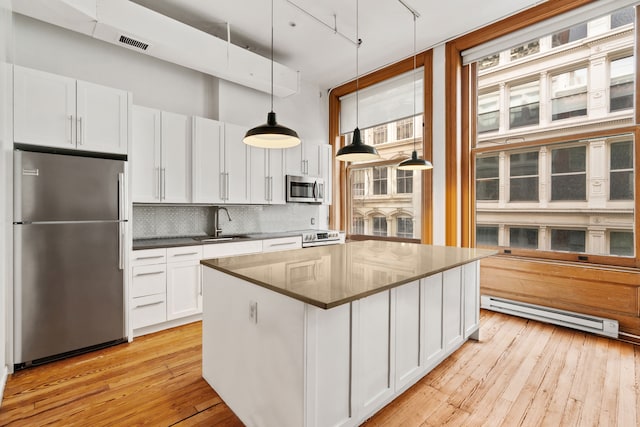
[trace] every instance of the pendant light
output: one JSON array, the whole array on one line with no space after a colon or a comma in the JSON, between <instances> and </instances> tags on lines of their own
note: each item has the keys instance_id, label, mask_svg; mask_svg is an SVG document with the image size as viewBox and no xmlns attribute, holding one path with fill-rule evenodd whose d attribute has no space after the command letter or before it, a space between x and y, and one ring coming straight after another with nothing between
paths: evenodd
<instances>
[{"instance_id":1,"label":"pendant light","mask_svg":"<svg viewBox=\"0 0 640 427\"><path fill-rule=\"evenodd\" d=\"M273 0L271 0L271 110L268 114L266 123L253 128L248 131L242 141L248 145L263 148L273 149L280 148L288 148L300 144L300 139L294 130L282 125L278 124L276 120L276 114L273 110L274 86L273 79L274 81L273 38L274 31L273 26Z\"/></svg>"},{"instance_id":2,"label":"pendant light","mask_svg":"<svg viewBox=\"0 0 640 427\"><path fill-rule=\"evenodd\" d=\"M433 165L428 161L418 157L416 149L416 139L414 134L413 143L413 151L410 159L402 161L396 168L400 170L428 170L433 168ZM407 5L402 0L398 0L412 13L413 19L413 46L414 48L413 63L413 116L415 121L416 111L416 78L415 74L416 70L416 20L418 13ZM422 133L424 138L424 128Z\"/></svg>"},{"instance_id":3,"label":"pendant light","mask_svg":"<svg viewBox=\"0 0 640 427\"><path fill-rule=\"evenodd\" d=\"M360 131L358 127L359 114L358 107L358 91L359 87L358 64L358 51L362 42L359 38L358 29L358 0L356 0L356 75L356 127L353 133L352 143L343 147L336 153L336 159L343 161L348 161L352 162L357 161L365 161L378 159L380 156L375 148L372 146L367 145L362 142Z\"/></svg>"}]
</instances>

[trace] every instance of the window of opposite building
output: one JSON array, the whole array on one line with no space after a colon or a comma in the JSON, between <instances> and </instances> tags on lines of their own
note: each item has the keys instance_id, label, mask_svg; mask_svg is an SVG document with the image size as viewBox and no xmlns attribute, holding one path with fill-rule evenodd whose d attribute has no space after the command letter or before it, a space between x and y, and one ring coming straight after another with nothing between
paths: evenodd
<instances>
[{"instance_id":1,"label":"window of opposite building","mask_svg":"<svg viewBox=\"0 0 640 427\"><path fill-rule=\"evenodd\" d=\"M629 141L615 142L610 145L610 181L609 196L610 200L634 200L634 180L633 143L630 139Z\"/></svg>"},{"instance_id":2,"label":"window of opposite building","mask_svg":"<svg viewBox=\"0 0 640 427\"><path fill-rule=\"evenodd\" d=\"M372 218L373 222L373 233L371 233L375 236L387 236L387 222L386 217L382 216L375 216Z\"/></svg>"},{"instance_id":3,"label":"window of opposite building","mask_svg":"<svg viewBox=\"0 0 640 427\"><path fill-rule=\"evenodd\" d=\"M406 139L413 137L413 133L414 121L412 117L407 119L399 120L396 125L396 140L400 141Z\"/></svg>"},{"instance_id":4,"label":"window of opposite building","mask_svg":"<svg viewBox=\"0 0 640 427\"><path fill-rule=\"evenodd\" d=\"M413 179L414 171L410 170L397 170L396 173L397 189L397 193L402 194L407 194L413 192Z\"/></svg>"},{"instance_id":5,"label":"window of opposite building","mask_svg":"<svg viewBox=\"0 0 640 427\"><path fill-rule=\"evenodd\" d=\"M511 247L533 249L538 249L538 228L509 227L509 241Z\"/></svg>"},{"instance_id":6,"label":"window of opposite building","mask_svg":"<svg viewBox=\"0 0 640 427\"><path fill-rule=\"evenodd\" d=\"M413 238L413 219L409 217L397 217L397 229L396 236L403 238Z\"/></svg>"},{"instance_id":7,"label":"window of opposite building","mask_svg":"<svg viewBox=\"0 0 640 427\"><path fill-rule=\"evenodd\" d=\"M373 195L387 195L387 184L388 186L387 176L388 170L386 166L382 166L378 167L373 167Z\"/></svg>"},{"instance_id":8,"label":"window of opposite building","mask_svg":"<svg viewBox=\"0 0 640 427\"><path fill-rule=\"evenodd\" d=\"M365 234L364 225L364 218L360 217L353 217L352 220L352 233L361 235Z\"/></svg>"},{"instance_id":9,"label":"window of opposite building","mask_svg":"<svg viewBox=\"0 0 640 427\"><path fill-rule=\"evenodd\" d=\"M478 96L478 120L477 125L479 134L498 130L500 125L500 106L499 101L500 99L498 90Z\"/></svg>"},{"instance_id":10,"label":"window of opposite building","mask_svg":"<svg viewBox=\"0 0 640 427\"><path fill-rule=\"evenodd\" d=\"M609 106L611 112L632 109L634 100L634 57L630 56L610 61L610 84L609 88L610 96L610 101Z\"/></svg>"},{"instance_id":11,"label":"window of opposite building","mask_svg":"<svg viewBox=\"0 0 640 427\"><path fill-rule=\"evenodd\" d=\"M552 114L552 120L557 120L587 115L587 67L581 68L555 75L551 77L551 92Z\"/></svg>"},{"instance_id":12,"label":"window of opposite building","mask_svg":"<svg viewBox=\"0 0 640 427\"><path fill-rule=\"evenodd\" d=\"M538 171L538 151L532 151L534 152L517 153L509 155L510 163L510 196L509 198L511 202L533 201L539 201L538 188L539 184Z\"/></svg>"},{"instance_id":13,"label":"window of opposite building","mask_svg":"<svg viewBox=\"0 0 640 427\"><path fill-rule=\"evenodd\" d=\"M551 150L552 156L551 179L551 201L581 201L586 200L586 146L577 146L579 147L557 148Z\"/></svg>"},{"instance_id":14,"label":"window of opposite building","mask_svg":"<svg viewBox=\"0 0 640 427\"><path fill-rule=\"evenodd\" d=\"M509 117L510 128L516 128L525 126L536 125L539 123L539 81L526 83L512 86L510 90Z\"/></svg>"},{"instance_id":15,"label":"window of opposite building","mask_svg":"<svg viewBox=\"0 0 640 427\"><path fill-rule=\"evenodd\" d=\"M499 157L496 155L493 156L479 157L476 160L476 197L478 201L497 201L499 197Z\"/></svg>"}]
</instances>

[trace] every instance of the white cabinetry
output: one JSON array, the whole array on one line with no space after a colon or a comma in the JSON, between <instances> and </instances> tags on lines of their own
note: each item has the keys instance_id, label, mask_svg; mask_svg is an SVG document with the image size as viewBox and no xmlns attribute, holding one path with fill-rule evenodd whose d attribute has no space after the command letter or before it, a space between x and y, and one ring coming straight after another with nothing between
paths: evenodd
<instances>
[{"instance_id":1,"label":"white cabinetry","mask_svg":"<svg viewBox=\"0 0 640 427\"><path fill-rule=\"evenodd\" d=\"M200 313L202 312L202 295L201 272L200 261L202 257L202 248L199 246L186 246L188 247L167 248L167 284L166 288L167 296L167 320L171 320Z\"/></svg>"},{"instance_id":2,"label":"white cabinetry","mask_svg":"<svg viewBox=\"0 0 640 427\"><path fill-rule=\"evenodd\" d=\"M224 203L243 204L250 203L250 191L248 175L249 147L241 141L247 129L241 126L217 121L200 117L193 117L193 157L192 161L193 203L211 203L220 204Z\"/></svg>"},{"instance_id":3,"label":"white cabinetry","mask_svg":"<svg viewBox=\"0 0 640 427\"><path fill-rule=\"evenodd\" d=\"M132 307L131 311L132 321L132 327L140 335L140 329L201 313L202 309L201 267L199 263L202 257L202 246L184 246L179 247L137 250L132 253Z\"/></svg>"},{"instance_id":4,"label":"white cabinetry","mask_svg":"<svg viewBox=\"0 0 640 427\"><path fill-rule=\"evenodd\" d=\"M280 149L269 149L250 147L250 168L251 190L251 203L260 204L285 204L284 159L284 150Z\"/></svg>"},{"instance_id":5,"label":"white cabinetry","mask_svg":"<svg viewBox=\"0 0 640 427\"><path fill-rule=\"evenodd\" d=\"M332 164L333 160L332 151L332 146L328 144L315 144L303 142L297 146L286 149L286 174L295 175L305 175L323 178L325 182L324 193L324 204L331 204L332 190L331 192L332 172Z\"/></svg>"},{"instance_id":6,"label":"white cabinetry","mask_svg":"<svg viewBox=\"0 0 640 427\"><path fill-rule=\"evenodd\" d=\"M187 203L191 201L191 151L189 117L186 116L138 106L133 106L132 176L133 202L146 202Z\"/></svg>"},{"instance_id":7,"label":"white cabinetry","mask_svg":"<svg viewBox=\"0 0 640 427\"><path fill-rule=\"evenodd\" d=\"M14 66L14 142L60 148L76 149L95 152L128 154L128 111L129 99L128 92L49 73L18 66Z\"/></svg>"},{"instance_id":8,"label":"white cabinetry","mask_svg":"<svg viewBox=\"0 0 640 427\"><path fill-rule=\"evenodd\" d=\"M132 267L131 294L132 298L131 313L131 319L132 329L136 329L162 322L166 320L166 251L163 247L162 249L154 249L135 251L132 256Z\"/></svg>"}]
</instances>

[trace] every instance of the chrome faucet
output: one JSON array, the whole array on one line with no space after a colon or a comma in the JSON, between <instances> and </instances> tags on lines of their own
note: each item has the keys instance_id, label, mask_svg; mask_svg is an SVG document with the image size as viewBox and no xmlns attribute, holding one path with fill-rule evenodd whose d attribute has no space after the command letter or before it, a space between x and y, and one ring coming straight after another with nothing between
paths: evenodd
<instances>
[{"instance_id":1,"label":"chrome faucet","mask_svg":"<svg viewBox=\"0 0 640 427\"><path fill-rule=\"evenodd\" d=\"M226 214L229 221L231 221L232 220L228 211L227 208L223 207L218 207L215 209L214 218L214 237L219 237L222 231L219 224L219 212L220 210L224 210Z\"/></svg>"}]
</instances>

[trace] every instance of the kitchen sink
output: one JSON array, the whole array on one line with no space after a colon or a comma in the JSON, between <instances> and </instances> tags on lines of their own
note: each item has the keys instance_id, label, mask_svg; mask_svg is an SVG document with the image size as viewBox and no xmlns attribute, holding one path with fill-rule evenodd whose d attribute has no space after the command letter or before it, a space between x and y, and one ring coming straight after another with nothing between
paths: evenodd
<instances>
[{"instance_id":1,"label":"kitchen sink","mask_svg":"<svg viewBox=\"0 0 640 427\"><path fill-rule=\"evenodd\" d=\"M194 240L202 242L207 242L228 241L242 239L246 239L250 237L247 235L221 235L219 236L201 236L193 237Z\"/></svg>"}]
</instances>

